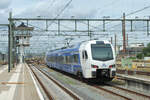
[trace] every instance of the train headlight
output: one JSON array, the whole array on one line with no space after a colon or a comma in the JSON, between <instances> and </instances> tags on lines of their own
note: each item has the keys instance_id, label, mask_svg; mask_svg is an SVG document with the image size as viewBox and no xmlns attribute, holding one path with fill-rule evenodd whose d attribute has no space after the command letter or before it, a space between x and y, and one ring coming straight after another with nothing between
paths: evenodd
<instances>
[{"instance_id":1,"label":"train headlight","mask_svg":"<svg viewBox=\"0 0 150 100\"><path fill-rule=\"evenodd\" d=\"M92 68L98 68L98 66L96 65L91 65Z\"/></svg>"},{"instance_id":2,"label":"train headlight","mask_svg":"<svg viewBox=\"0 0 150 100\"><path fill-rule=\"evenodd\" d=\"M115 65L110 65L109 68L115 68Z\"/></svg>"}]
</instances>

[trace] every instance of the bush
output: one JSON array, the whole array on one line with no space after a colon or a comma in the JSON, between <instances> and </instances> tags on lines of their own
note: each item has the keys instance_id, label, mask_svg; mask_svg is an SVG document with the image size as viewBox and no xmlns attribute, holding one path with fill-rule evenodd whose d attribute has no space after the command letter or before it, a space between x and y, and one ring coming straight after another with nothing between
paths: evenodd
<instances>
[{"instance_id":1,"label":"bush","mask_svg":"<svg viewBox=\"0 0 150 100\"><path fill-rule=\"evenodd\" d=\"M144 48L142 52L142 53L137 54L136 57L139 59L141 59L145 57L146 55L146 57L150 57L150 42L149 44L148 42L147 47Z\"/></svg>"},{"instance_id":2,"label":"bush","mask_svg":"<svg viewBox=\"0 0 150 100\"><path fill-rule=\"evenodd\" d=\"M143 57L143 53L140 53L135 56L139 59L142 59Z\"/></svg>"}]
</instances>

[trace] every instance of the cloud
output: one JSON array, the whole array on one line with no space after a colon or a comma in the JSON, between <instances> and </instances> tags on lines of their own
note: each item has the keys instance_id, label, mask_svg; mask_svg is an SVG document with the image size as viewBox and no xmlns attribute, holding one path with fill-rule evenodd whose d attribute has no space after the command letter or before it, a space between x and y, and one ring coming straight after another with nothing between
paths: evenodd
<instances>
[{"instance_id":1,"label":"cloud","mask_svg":"<svg viewBox=\"0 0 150 100\"><path fill-rule=\"evenodd\" d=\"M67 12L65 12L65 16L72 15L73 16L76 18L94 18L97 13L97 10L96 9L92 9L81 11L82 10L79 11L73 8L73 9L69 11L71 12L67 15ZM71 16L69 16L69 17L70 17Z\"/></svg>"},{"instance_id":2,"label":"cloud","mask_svg":"<svg viewBox=\"0 0 150 100\"><path fill-rule=\"evenodd\" d=\"M8 8L11 3L12 0L0 0L0 10L3 9L4 9Z\"/></svg>"},{"instance_id":3,"label":"cloud","mask_svg":"<svg viewBox=\"0 0 150 100\"><path fill-rule=\"evenodd\" d=\"M53 3L46 0L47 1L41 1L35 4L35 5L25 9L19 14L15 16L20 17L35 17L39 16L43 17L54 18L59 14L67 3L67 0L53 0ZM92 8L94 9L90 9L86 10L88 9L86 8L83 9L82 7L77 9L78 8L71 3L63 12L59 17L60 18L71 18L71 16L74 16L76 18L90 18L94 17L97 12L96 9Z\"/></svg>"},{"instance_id":4,"label":"cloud","mask_svg":"<svg viewBox=\"0 0 150 100\"><path fill-rule=\"evenodd\" d=\"M51 17L49 16L53 17L51 16L56 12L52 11L51 11L50 7L51 9L54 4L52 6L52 3L47 1L48 0L45 1L40 1L37 3L33 5L35 6L31 5L30 7L23 9L23 11L22 11L18 14L15 16L19 17L17 16L21 17L19 16L24 17L32 17L43 16L41 17L45 16L47 16Z\"/></svg>"},{"instance_id":5,"label":"cloud","mask_svg":"<svg viewBox=\"0 0 150 100\"><path fill-rule=\"evenodd\" d=\"M0 14L1 18L0 19L0 23L8 23L8 15L11 9L9 7L12 1L13 0L0 0Z\"/></svg>"}]
</instances>

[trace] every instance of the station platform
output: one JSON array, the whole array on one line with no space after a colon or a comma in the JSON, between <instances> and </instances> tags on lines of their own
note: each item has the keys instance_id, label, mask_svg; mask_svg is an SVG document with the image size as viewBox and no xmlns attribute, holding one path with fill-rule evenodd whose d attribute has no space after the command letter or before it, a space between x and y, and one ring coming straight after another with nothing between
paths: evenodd
<instances>
[{"instance_id":1,"label":"station platform","mask_svg":"<svg viewBox=\"0 0 150 100\"><path fill-rule=\"evenodd\" d=\"M117 74L118 77L121 77L128 80L133 80L139 82L141 82L146 84L150 84L150 76L142 75L131 75L121 74Z\"/></svg>"},{"instance_id":2,"label":"station platform","mask_svg":"<svg viewBox=\"0 0 150 100\"><path fill-rule=\"evenodd\" d=\"M40 93L37 83L36 85L36 80L35 82L34 77L31 72L27 65L28 64L21 63L23 64L19 64L8 73L8 65L0 66L0 100L39 100L44 99L39 95Z\"/></svg>"}]
</instances>

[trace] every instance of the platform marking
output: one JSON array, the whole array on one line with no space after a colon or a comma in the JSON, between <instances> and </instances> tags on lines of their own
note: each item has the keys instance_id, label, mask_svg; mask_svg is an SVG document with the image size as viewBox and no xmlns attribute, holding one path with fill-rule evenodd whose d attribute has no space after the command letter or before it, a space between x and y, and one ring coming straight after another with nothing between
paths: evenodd
<instances>
[{"instance_id":1,"label":"platform marking","mask_svg":"<svg viewBox=\"0 0 150 100\"><path fill-rule=\"evenodd\" d=\"M0 83L4 85L9 84L24 84L24 82L2 82Z\"/></svg>"},{"instance_id":2,"label":"platform marking","mask_svg":"<svg viewBox=\"0 0 150 100\"><path fill-rule=\"evenodd\" d=\"M2 93L0 95L1 100L13 100L16 88L17 85L15 84L12 85L10 84L5 85L8 86L9 90L7 91L2 91ZM9 81L8 80L8 84L10 82L17 82L19 78L20 73L14 73L11 77ZM22 68L21 64L19 64L16 69L17 72L20 72L21 70L21 66Z\"/></svg>"},{"instance_id":3,"label":"platform marking","mask_svg":"<svg viewBox=\"0 0 150 100\"><path fill-rule=\"evenodd\" d=\"M36 82L33 76L33 72L32 74L30 69L29 68L29 67L27 67L30 73L32 79L37 91L40 98L40 100L44 100L44 98Z\"/></svg>"},{"instance_id":4,"label":"platform marking","mask_svg":"<svg viewBox=\"0 0 150 100\"><path fill-rule=\"evenodd\" d=\"M23 83L22 95L23 93L22 100L24 100L24 85ZM23 82L25 82L24 79L25 75L24 77L24 69L25 65L24 63L23 70Z\"/></svg>"}]
</instances>

